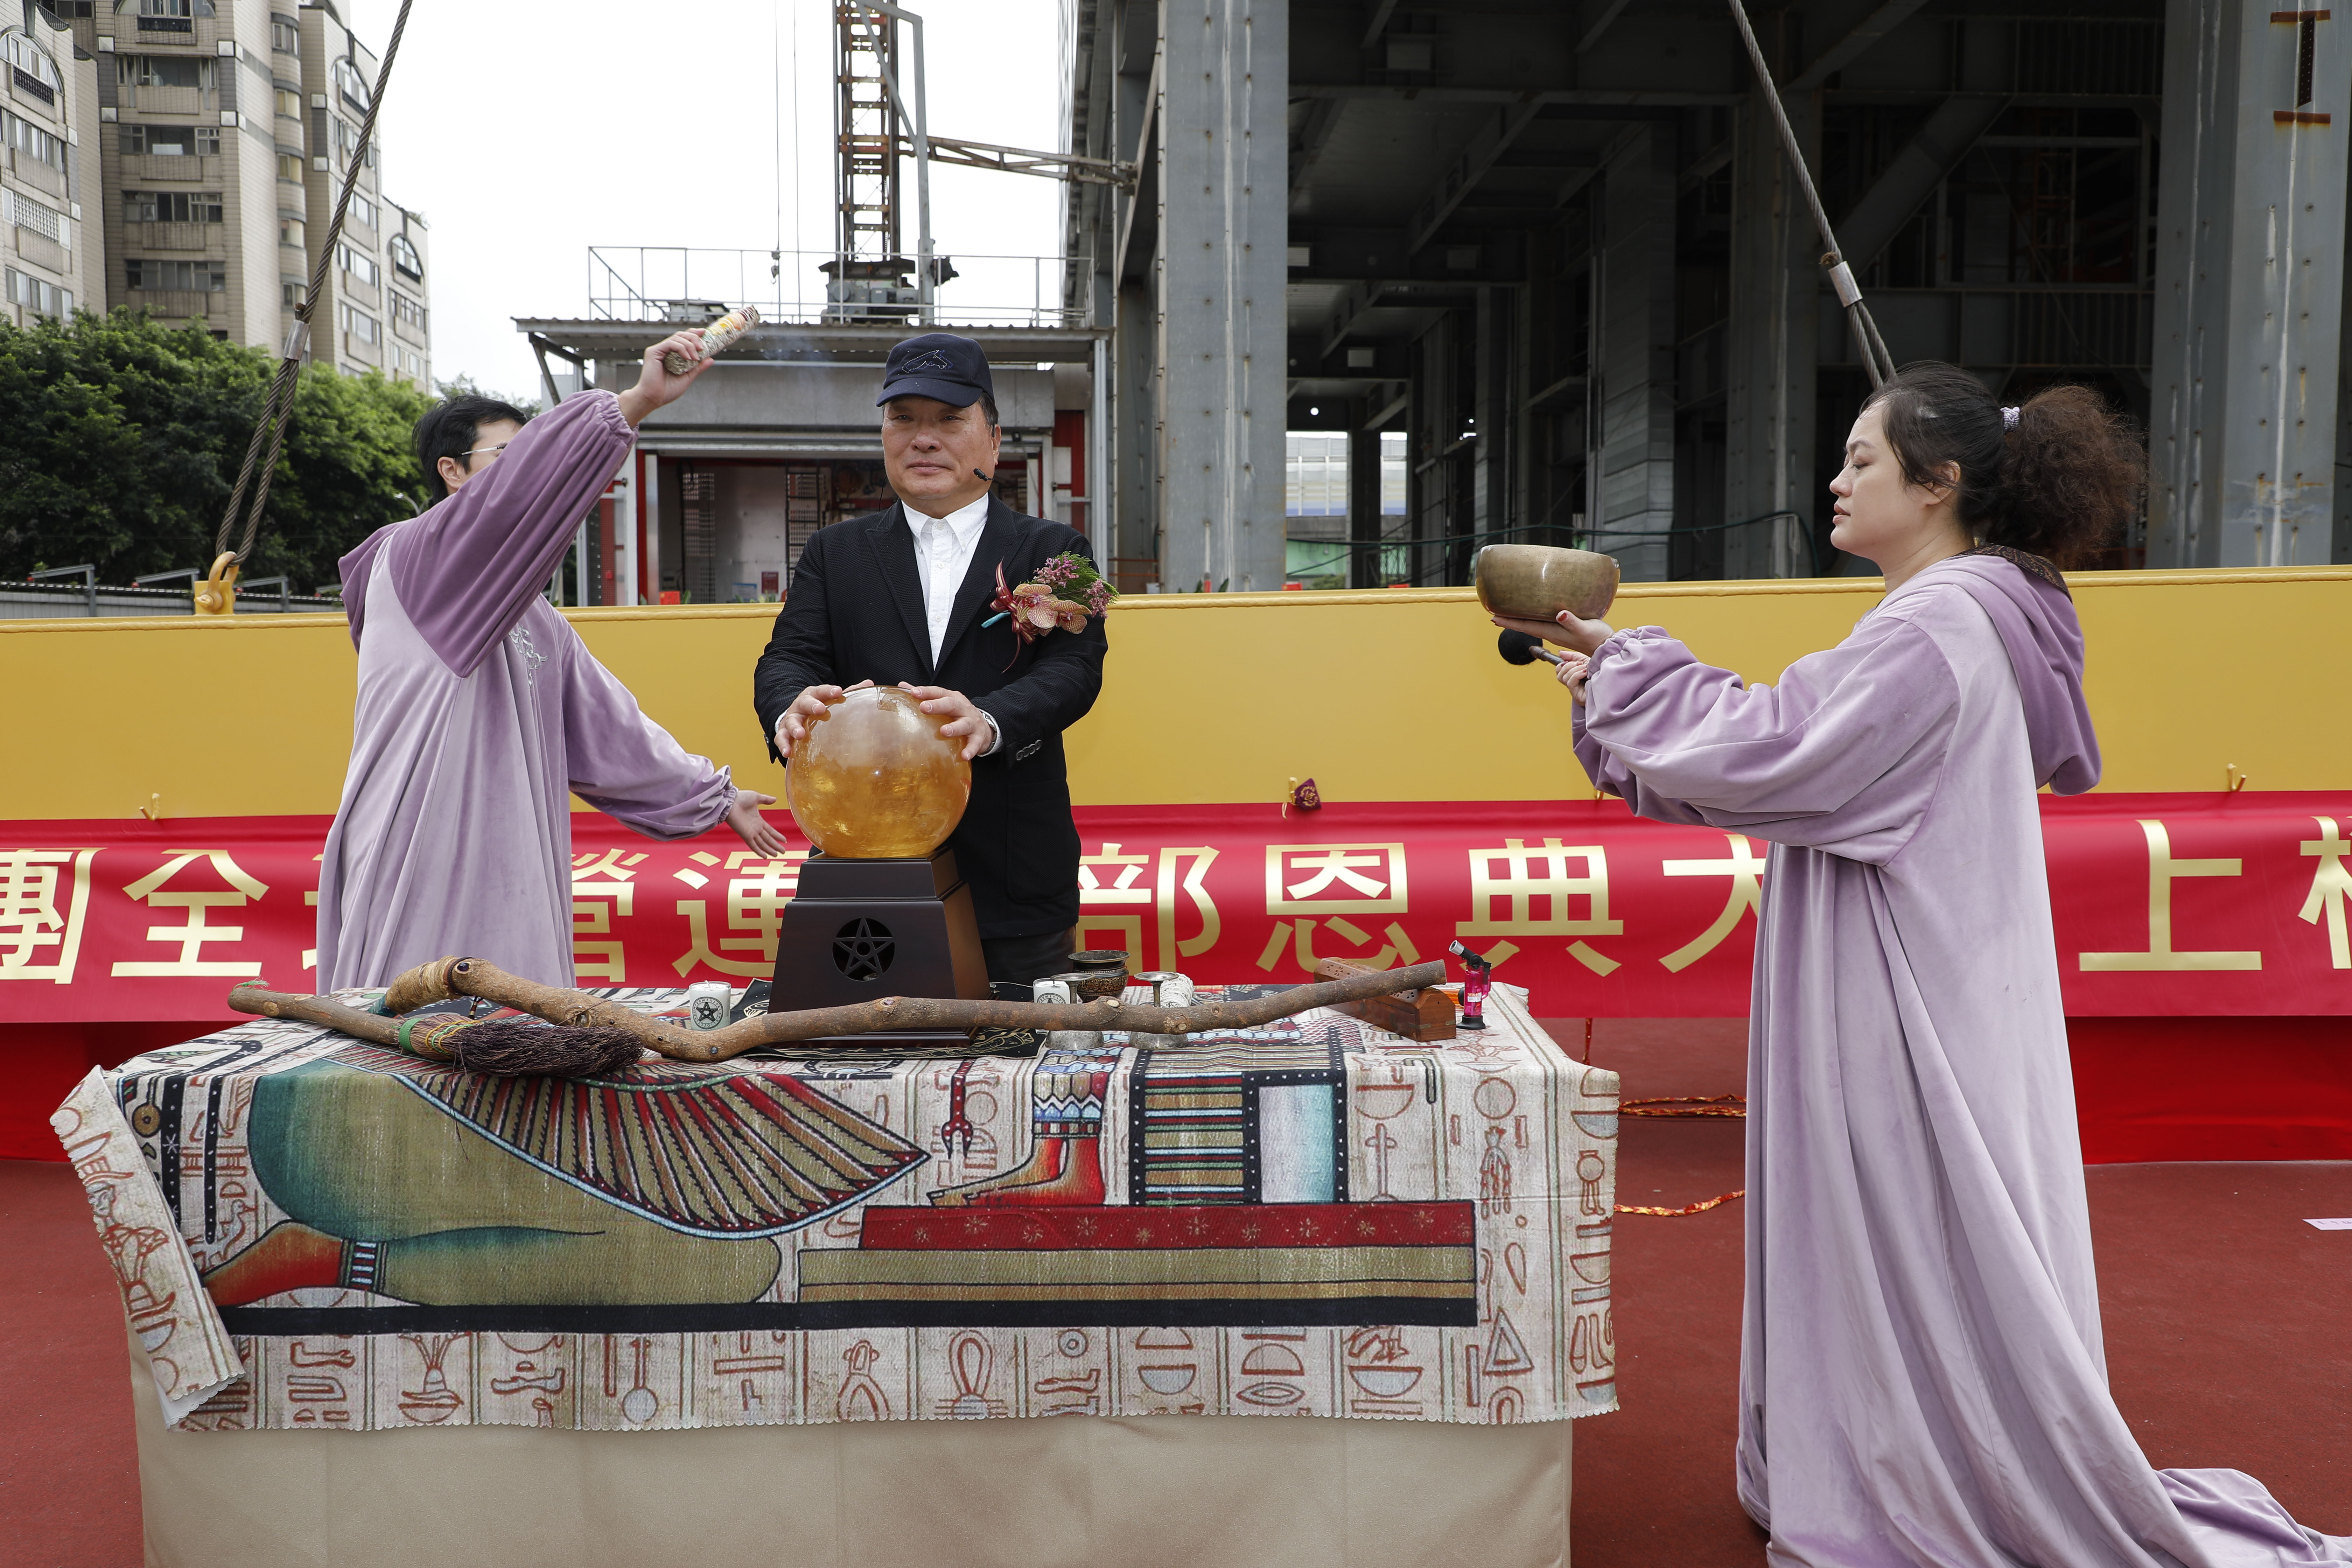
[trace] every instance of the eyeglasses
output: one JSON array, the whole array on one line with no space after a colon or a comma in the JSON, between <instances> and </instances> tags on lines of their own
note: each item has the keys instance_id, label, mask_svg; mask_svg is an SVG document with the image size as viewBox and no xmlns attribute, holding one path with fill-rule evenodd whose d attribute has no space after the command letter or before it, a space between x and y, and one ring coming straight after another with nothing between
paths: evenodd
<instances>
[{"instance_id":1,"label":"eyeglasses","mask_svg":"<svg viewBox=\"0 0 2352 1568\"><path fill-rule=\"evenodd\" d=\"M509 442L502 442L494 446L478 447L471 449L462 455L467 457L478 455L497 455L506 449Z\"/></svg>"}]
</instances>

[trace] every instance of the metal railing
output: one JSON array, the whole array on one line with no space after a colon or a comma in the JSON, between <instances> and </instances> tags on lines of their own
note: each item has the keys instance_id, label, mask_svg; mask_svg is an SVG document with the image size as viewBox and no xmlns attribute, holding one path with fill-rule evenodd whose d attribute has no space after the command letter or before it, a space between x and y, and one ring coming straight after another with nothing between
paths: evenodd
<instances>
[{"instance_id":1,"label":"metal railing","mask_svg":"<svg viewBox=\"0 0 2352 1568\"><path fill-rule=\"evenodd\" d=\"M758 307L763 320L782 323L866 322L902 325L921 324L923 314L916 258L855 259L845 268L835 251L593 246L588 257L590 315L595 319L698 324L728 309L747 303ZM1091 289L1068 285L1091 274L1092 258L981 254L935 258L939 277L929 319L933 325L1090 328L1091 309L1066 307L1066 298L1091 299Z\"/></svg>"},{"instance_id":2,"label":"metal railing","mask_svg":"<svg viewBox=\"0 0 2352 1568\"><path fill-rule=\"evenodd\" d=\"M1451 552L1454 548L1493 542L1532 542L1528 537L1539 531L1568 532L1581 548L1608 555L1657 542L1675 542L1788 519L1801 525L1791 532L1802 545L1811 576L1822 574L1818 548L1800 512L1783 510L1726 522L1677 528L1670 531L1622 531L1607 527L1527 524L1475 532L1414 537L1393 533L1370 541L1315 540L1311 542L1335 550L1334 555L1286 574L1286 581L1331 575L1330 567L1339 566L1343 572L1356 552L1381 551L1382 573L1408 573L1407 581L1416 586L1432 568L1416 562L1390 568L1386 563L1413 552ZM1433 566L1442 574L1446 563L1441 555Z\"/></svg>"},{"instance_id":3,"label":"metal railing","mask_svg":"<svg viewBox=\"0 0 2352 1568\"><path fill-rule=\"evenodd\" d=\"M100 583L93 565L76 565L31 573L22 579L0 579L0 619L84 618L133 616L189 616L194 613L191 584L203 573L190 569L143 575L128 585ZM273 576L240 583L237 607L241 613L336 612L341 609L339 584L323 584L310 595L297 594L287 578Z\"/></svg>"}]
</instances>

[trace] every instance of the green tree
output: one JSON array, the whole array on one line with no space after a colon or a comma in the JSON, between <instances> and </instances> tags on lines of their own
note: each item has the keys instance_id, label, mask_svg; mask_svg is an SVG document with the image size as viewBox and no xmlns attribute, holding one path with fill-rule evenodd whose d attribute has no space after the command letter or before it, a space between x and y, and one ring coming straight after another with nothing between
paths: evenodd
<instances>
[{"instance_id":1,"label":"green tree","mask_svg":"<svg viewBox=\"0 0 2352 1568\"><path fill-rule=\"evenodd\" d=\"M0 322L0 577L17 578L38 565L95 562L102 582L125 583L137 574L211 563L215 536L276 365L262 351L221 342L196 326L175 327L121 310L17 330ZM415 513L419 487L408 434L432 399L376 374L351 378L315 365L299 377L292 416L247 577L289 574L301 592L337 577L336 559L375 529Z\"/></svg>"}]
</instances>

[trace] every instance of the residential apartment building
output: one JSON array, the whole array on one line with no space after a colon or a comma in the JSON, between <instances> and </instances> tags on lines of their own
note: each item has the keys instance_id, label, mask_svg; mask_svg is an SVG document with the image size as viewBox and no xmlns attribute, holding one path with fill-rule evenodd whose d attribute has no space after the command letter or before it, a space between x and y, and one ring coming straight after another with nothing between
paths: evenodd
<instances>
[{"instance_id":1,"label":"residential apartment building","mask_svg":"<svg viewBox=\"0 0 2352 1568\"><path fill-rule=\"evenodd\" d=\"M84 288L89 303L152 309L161 319L198 321L218 336L278 353L322 247L341 175L351 163L377 63L352 37L329 0L39 0L45 27L67 30L93 65L101 190L89 231L103 237L103 256ZM367 158L311 325L310 357L351 374L373 370L430 386L423 220L383 200L377 176L380 145Z\"/></svg>"},{"instance_id":2,"label":"residential apartment building","mask_svg":"<svg viewBox=\"0 0 2352 1568\"><path fill-rule=\"evenodd\" d=\"M434 384L430 375L429 317L426 290L429 258L429 230L422 216L387 202L384 208L392 223L384 237L384 258L388 268L386 312L391 324L387 373L430 391Z\"/></svg>"},{"instance_id":3,"label":"residential apartment building","mask_svg":"<svg viewBox=\"0 0 2352 1568\"><path fill-rule=\"evenodd\" d=\"M379 178L381 132L378 129L353 188L342 232L312 315L312 355L352 374L376 370L430 389L424 221L383 197ZM305 173L314 262L347 171L358 152L359 132L378 72L378 58L352 34L331 0L313 0L299 11L300 65L306 97L309 156Z\"/></svg>"},{"instance_id":4,"label":"residential apartment building","mask_svg":"<svg viewBox=\"0 0 2352 1568\"><path fill-rule=\"evenodd\" d=\"M31 0L0 0L0 320L20 327L104 300L103 225L89 221L100 210L100 180L94 153L99 138L99 65L68 27Z\"/></svg>"}]
</instances>

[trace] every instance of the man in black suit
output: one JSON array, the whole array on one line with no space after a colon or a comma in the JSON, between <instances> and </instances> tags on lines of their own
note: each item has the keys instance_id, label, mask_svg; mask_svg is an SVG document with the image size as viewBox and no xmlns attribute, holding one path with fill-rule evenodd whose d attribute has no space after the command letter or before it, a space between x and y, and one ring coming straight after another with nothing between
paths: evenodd
<instances>
[{"instance_id":1,"label":"man in black suit","mask_svg":"<svg viewBox=\"0 0 2352 1568\"><path fill-rule=\"evenodd\" d=\"M1107 640L1101 617L1090 617L1084 632L1051 631L1022 643L1009 616L984 626L999 581L1018 587L1052 557L1070 552L1092 560L1086 538L1066 525L1019 513L991 495L1001 436L989 369L981 345L967 338L932 332L900 342L888 356L879 397L886 468L899 504L822 529L806 545L755 675L754 703L774 755L787 763L809 721L844 695L843 682L898 684L916 695L925 713L951 716L941 732L962 741L973 772L969 807L948 844L971 892L990 978L1025 998L1028 982L1066 969L1078 909L1079 844L1068 795L1061 732L1087 713L1098 694Z\"/></svg>"}]
</instances>

